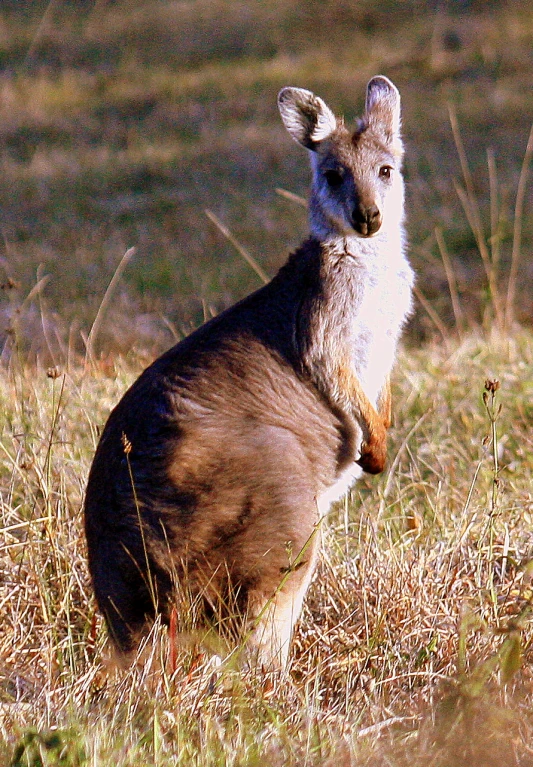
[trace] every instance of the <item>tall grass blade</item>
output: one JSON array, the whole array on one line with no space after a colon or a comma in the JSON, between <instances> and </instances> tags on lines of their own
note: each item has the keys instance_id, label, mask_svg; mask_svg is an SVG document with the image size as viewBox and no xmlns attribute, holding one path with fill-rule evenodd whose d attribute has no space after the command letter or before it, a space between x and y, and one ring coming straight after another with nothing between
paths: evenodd
<instances>
[{"instance_id":1,"label":"tall grass blade","mask_svg":"<svg viewBox=\"0 0 533 767\"><path fill-rule=\"evenodd\" d=\"M489 180L490 224L490 230L491 234L490 239L491 255L492 263L497 267L499 267L501 251L500 253L501 237L500 227L501 221L497 172L495 157L493 149L487 149L487 161L489 176Z\"/></svg>"},{"instance_id":2,"label":"tall grass blade","mask_svg":"<svg viewBox=\"0 0 533 767\"><path fill-rule=\"evenodd\" d=\"M447 346L449 342L449 334L446 327L429 301L424 296L419 288L415 284L413 291L417 299L426 312L440 334L445 345Z\"/></svg>"},{"instance_id":3,"label":"tall grass blade","mask_svg":"<svg viewBox=\"0 0 533 767\"><path fill-rule=\"evenodd\" d=\"M513 242L511 258L511 262L505 307L505 327L509 330L513 324L514 318L514 304L516 292L516 287L518 271L521 257L521 245L524 201L530 162L533 151L533 126L532 124L521 169L517 191L514 213Z\"/></svg>"},{"instance_id":4,"label":"tall grass blade","mask_svg":"<svg viewBox=\"0 0 533 767\"><path fill-rule=\"evenodd\" d=\"M277 187L275 191L278 195L305 208L308 208L308 203L306 199L296 194L282 188Z\"/></svg>"},{"instance_id":5,"label":"tall grass blade","mask_svg":"<svg viewBox=\"0 0 533 767\"><path fill-rule=\"evenodd\" d=\"M452 263L446 247L443 234L441 229L437 227L435 230L435 235L448 283L456 325L459 337L463 339L463 332L465 328L465 321L460 302L455 275Z\"/></svg>"},{"instance_id":6,"label":"tall grass blade","mask_svg":"<svg viewBox=\"0 0 533 767\"><path fill-rule=\"evenodd\" d=\"M456 183L455 187L474 237L486 273L492 306L498 330L502 331L504 326L504 313L498 285L497 261L493 261L487 245L482 223L479 207L472 176L461 135L456 113L452 105L448 105L450 123L461 167L465 188L464 190Z\"/></svg>"},{"instance_id":7,"label":"tall grass blade","mask_svg":"<svg viewBox=\"0 0 533 767\"><path fill-rule=\"evenodd\" d=\"M100 330L104 315L111 301L113 294L124 271L137 249L133 247L127 250L118 265L105 293L92 326L86 342L86 351L85 364L87 365L89 361L94 361L94 352L96 339Z\"/></svg>"},{"instance_id":8,"label":"tall grass blade","mask_svg":"<svg viewBox=\"0 0 533 767\"><path fill-rule=\"evenodd\" d=\"M223 235L235 248L238 252L257 274L265 285L270 279L256 261L232 234L229 230L212 211L206 209L205 212L206 216L211 220Z\"/></svg>"},{"instance_id":9,"label":"tall grass blade","mask_svg":"<svg viewBox=\"0 0 533 767\"><path fill-rule=\"evenodd\" d=\"M24 60L24 65L27 66L30 64L36 50L47 29L48 23L52 16L57 6L61 5L61 0L50 0L41 18L41 20L35 33L32 39Z\"/></svg>"}]
</instances>

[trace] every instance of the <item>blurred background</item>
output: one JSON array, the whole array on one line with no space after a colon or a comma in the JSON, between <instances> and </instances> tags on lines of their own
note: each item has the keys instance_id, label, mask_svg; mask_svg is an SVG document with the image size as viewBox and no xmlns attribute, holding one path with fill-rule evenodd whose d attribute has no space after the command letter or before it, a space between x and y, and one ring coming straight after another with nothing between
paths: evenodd
<instances>
[{"instance_id":1,"label":"blurred background","mask_svg":"<svg viewBox=\"0 0 533 767\"><path fill-rule=\"evenodd\" d=\"M454 325L457 314L450 299L449 274L453 273L459 303L468 321L483 321L487 305L487 279L476 241L456 188L466 186L449 116L455 114L470 172L470 192L478 201L484 235L498 282L504 287L511 257L516 193L533 116L533 4L514 0L352 0L186 0L182 2L127 0L0 1L0 344L5 357L17 346L32 354L60 358L69 352L81 352L105 292L126 249L136 246L99 327L97 354L134 351L157 353L204 320L262 284L259 277L205 212L211 210L268 275L273 275L307 231L306 209L278 189L306 198L309 176L307 157L285 132L275 106L278 89L287 84L313 89L350 122L363 110L365 82L377 72L391 77L402 93L406 150L407 208L411 260L417 271L421 302L409 333L417 340ZM517 318L526 324L533 319L532 184L526 186L518 279Z\"/></svg>"}]
</instances>

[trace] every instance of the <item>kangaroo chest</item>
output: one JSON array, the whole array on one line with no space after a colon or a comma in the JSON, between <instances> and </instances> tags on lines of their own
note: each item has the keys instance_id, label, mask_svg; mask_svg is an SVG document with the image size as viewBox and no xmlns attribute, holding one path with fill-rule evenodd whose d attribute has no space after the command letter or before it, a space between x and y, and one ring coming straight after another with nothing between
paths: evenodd
<instances>
[{"instance_id":1,"label":"kangaroo chest","mask_svg":"<svg viewBox=\"0 0 533 767\"><path fill-rule=\"evenodd\" d=\"M353 318L351 330L353 362L355 372L365 392L371 401L375 403L382 387L393 366L398 339L404 322L411 308L411 287L412 277L408 265L393 270L369 274L359 292L357 310Z\"/></svg>"}]
</instances>

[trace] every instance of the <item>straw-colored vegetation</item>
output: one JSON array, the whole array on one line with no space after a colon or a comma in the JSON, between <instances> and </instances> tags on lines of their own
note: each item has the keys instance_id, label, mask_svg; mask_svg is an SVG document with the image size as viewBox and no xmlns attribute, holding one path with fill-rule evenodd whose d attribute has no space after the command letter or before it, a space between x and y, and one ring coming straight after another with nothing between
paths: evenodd
<instances>
[{"instance_id":1,"label":"straw-colored vegetation","mask_svg":"<svg viewBox=\"0 0 533 767\"><path fill-rule=\"evenodd\" d=\"M2 487L1 524L0 730L2 762L24 765L255 764L288 765L358 764L513 765L533 764L530 744L533 739L530 611L531 607L533 497L532 493L533 337L523 330L507 341L470 332L462 342L435 343L402 354L395 381L395 419L388 471L381 477L364 481L325 519L323 556L295 639L289 678L281 679L216 667L198 648L183 648L173 674L166 661L164 636L141 669L117 673L105 669L105 633L88 585L80 511L84 484L97 437L97 427L140 368L118 359L109 369L73 367L48 370L12 364L1 373L1 407L5 423L1 444L0 469Z\"/></svg>"},{"instance_id":2,"label":"straw-colored vegetation","mask_svg":"<svg viewBox=\"0 0 533 767\"><path fill-rule=\"evenodd\" d=\"M186 765L447 767L533 765L533 653L531 622L533 591L533 334L524 327L531 318L531 224L528 179L533 12L522 3L473 3L460 16L419 3L234 2L121 2L35 4L35 15L7 2L0 13L3 261L3 353L0 371L0 763L19 767L122 767ZM273 272L304 231L305 210L274 191L277 187L303 195L307 177L304 158L285 140L275 112L276 88L289 82L313 88L352 117L359 109L353 98L377 70L392 77L404 95L412 252L419 274L419 310L394 378L394 419L387 472L364 480L324 519L321 562L296 633L287 677L221 666L195 645L181 648L174 664L169 663L165 631L156 627L142 666L121 672L108 663L105 634L88 582L81 514L85 482L101 425L128 385L157 351L203 317L255 286L259 278L237 251L245 247L265 271ZM227 224L232 245L213 221Z\"/></svg>"}]
</instances>

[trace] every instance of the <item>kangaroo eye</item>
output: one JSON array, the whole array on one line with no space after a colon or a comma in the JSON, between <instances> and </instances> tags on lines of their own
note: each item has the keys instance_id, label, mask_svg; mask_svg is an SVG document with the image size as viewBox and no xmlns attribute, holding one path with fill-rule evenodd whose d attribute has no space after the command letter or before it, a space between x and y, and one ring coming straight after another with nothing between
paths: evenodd
<instances>
[{"instance_id":1,"label":"kangaroo eye","mask_svg":"<svg viewBox=\"0 0 533 767\"><path fill-rule=\"evenodd\" d=\"M331 169L325 171L324 175L327 183L331 188L337 188L341 186L343 182L343 172L340 170Z\"/></svg>"},{"instance_id":2,"label":"kangaroo eye","mask_svg":"<svg viewBox=\"0 0 533 767\"><path fill-rule=\"evenodd\" d=\"M385 165L379 169L379 176L384 179L390 179L393 170L391 166Z\"/></svg>"}]
</instances>

